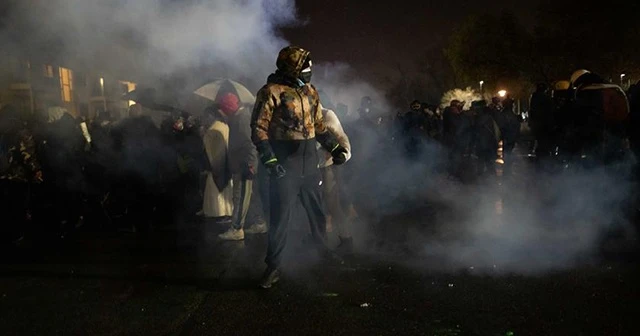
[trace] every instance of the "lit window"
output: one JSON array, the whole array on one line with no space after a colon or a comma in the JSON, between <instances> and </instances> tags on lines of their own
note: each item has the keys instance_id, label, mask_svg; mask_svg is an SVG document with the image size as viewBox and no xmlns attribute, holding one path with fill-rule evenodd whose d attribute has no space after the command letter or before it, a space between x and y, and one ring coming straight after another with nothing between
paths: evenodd
<instances>
[{"instance_id":1,"label":"lit window","mask_svg":"<svg viewBox=\"0 0 640 336\"><path fill-rule=\"evenodd\" d=\"M59 70L60 74L60 78L61 94L63 102L72 102L73 79L73 75L71 70L66 68L60 67Z\"/></svg>"},{"instance_id":2,"label":"lit window","mask_svg":"<svg viewBox=\"0 0 640 336\"><path fill-rule=\"evenodd\" d=\"M49 78L53 78L54 75L53 71L53 67L52 65L44 64L43 67L43 73L44 77Z\"/></svg>"}]
</instances>

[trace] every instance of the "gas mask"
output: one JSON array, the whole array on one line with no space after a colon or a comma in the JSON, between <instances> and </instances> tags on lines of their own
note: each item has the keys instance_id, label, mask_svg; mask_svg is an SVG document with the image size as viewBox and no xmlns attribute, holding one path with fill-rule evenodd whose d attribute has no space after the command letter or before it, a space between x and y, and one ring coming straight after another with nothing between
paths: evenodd
<instances>
[{"instance_id":1,"label":"gas mask","mask_svg":"<svg viewBox=\"0 0 640 336\"><path fill-rule=\"evenodd\" d=\"M306 84L310 83L312 75L312 68L311 70L312 64L312 62L309 58L305 63L304 67L300 74L299 79L305 84Z\"/></svg>"},{"instance_id":2,"label":"gas mask","mask_svg":"<svg viewBox=\"0 0 640 336\"><path fill-rule=\"evenodd\" d=\"M306 84L310 83L312 75L311 67L309 67L302 70L302 71L299 79Z\"/></svg>"}]
</instances>

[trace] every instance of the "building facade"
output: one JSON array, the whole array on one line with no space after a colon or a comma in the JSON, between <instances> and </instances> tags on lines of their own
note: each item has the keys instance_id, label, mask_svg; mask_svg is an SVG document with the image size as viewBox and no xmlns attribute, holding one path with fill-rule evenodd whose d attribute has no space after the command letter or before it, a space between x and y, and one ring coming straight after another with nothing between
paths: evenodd
<instances>
[{"instance_id":1,"label":"building facade","mask_svg":"<svg viewBox=\"0 0 640 336\"><path fill-rule=\"evenodd\" d=\"M44 113L51 107L62 107L68 110L73 116L93 119L100 111L109 111L113 117L117 119L126 116L127 109L134 102L122 99L122 95L136 88L136 83L94 70L79 69L67 64L59 64L37 63L33 61L19 58L9 54L0 52L0 106L12 104L22 112L30 114Z\"/></svg>"}]
</instances>

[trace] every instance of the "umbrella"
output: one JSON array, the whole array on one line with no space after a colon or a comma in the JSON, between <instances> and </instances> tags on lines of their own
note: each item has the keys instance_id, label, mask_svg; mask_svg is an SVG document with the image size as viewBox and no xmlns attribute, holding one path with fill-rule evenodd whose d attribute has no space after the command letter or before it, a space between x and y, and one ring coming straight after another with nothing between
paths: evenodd
<instances>
[{"instance_id":1,"label":"umbrella","mask_svg":"<svg viewBox=\"0 0 640 336\"><path fill-rule=\"evenodd\" d=\"M228 79L218 79L203 86L194 91L195 94L202 97L215 102L220 92L224 93L231 92L236 94L242 104L251 104L255 103L255 96L243 85L235 81Z\"/></svg>"}]
</instances>

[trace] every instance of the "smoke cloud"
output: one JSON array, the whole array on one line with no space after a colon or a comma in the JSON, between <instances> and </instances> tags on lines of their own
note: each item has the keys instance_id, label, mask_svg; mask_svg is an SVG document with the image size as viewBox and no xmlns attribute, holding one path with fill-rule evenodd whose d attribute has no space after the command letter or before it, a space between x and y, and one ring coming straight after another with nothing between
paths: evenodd
<instances>
[{"instance_id":1,"label":"smoke cloud","mask_svg":"<svg viewBox=\"0 0 640 336\"><path fill-rule=\"evenodd\" d=\"M37 58L92 70L111 71L118 75L134 74L148 80L175 75L183 71L198 69L218 75L246 79L263 79L273 69L277 51L287 43L277 35L277 27L296 24L296 8L293 0L253 0L237 1L229 0L211 1L189 0L182 1L166 0L113 0L105 1L89 0L42 0L38 1L13 1L4 17L0 41L16 53L31 58Z\"/></svg>"},{"instance_id":2,"label":"smoke cloud","mask_svg":"<svg viewBox=\"0 0 640 336\"><path fill-rule=\"evenodd\" d=\"M448 195L440 194L440 201L450 206L456 214L428 240L422 252L427 256L442 260L449 267L465 268L481 272L513 272L527 274L536 274L549 271L567 269L598 261L608 238L614 234L618 235L618 242L635 240L635 233L628 219L627 207L631 190L628 181L621 172L602 168L576 171L565 171L555 174L537 173L522 168L525 172L516 178L508 179L503 185L485 184L463 186Z\"/></svg>"},{"instance_id":3,"label":"smoke cloud","mask_svg":"<svg viewBox=\"0 0 640 336\"><path fill-rule=\"evenodd\" d=\"M360 78L355 70L350 65L343 63L320 63L315 66L313 84L318 90L323 91L330 100L330 102L323 102L324 105L331 104L336 108L338 104L344 104L347 108L347 116L342 116L348 123L359 118L357 110L363 97L367 96L371 98L377 112L381 116L390 117L392 109L387 101L383 91L370 83Z\"/></svg>"},{"instance_id":4,"label":"smoke cloud","mask_svg":"<svg viewBox=\"0 0 640 336\"><path fill-rule=\"evenodd\" d=\"M551 271L570 269L598 262L612 245L621 252L637 243L636 230L630 220L632 185L630 175L632 163L628 162L615 167L587 168L569 165L555 171L538 171L525 157L515 158L514 175L478 179L464 183L448 178L446 172L447 150L434 143L426 143L420 160L408 160L400 155L402 143L384 151L384 160L370 163L370 167L380 168L359 171L359 180L370 181L370 184L354 184L361 190L357 202L366 202L366 222L353 230L362 237L377 236L375 244L371 243L360 246L362 252L393 258L400 257L402 262L411 260L411 266L448 271L470 270L475 273L488 274L500 274L513 273L534 275ZM472 175L473 165L469 163L465 169ZM407 251L418 258L406 258Z\"/></svg>"},{"instance_id":5,"label":"smoke cloud","mask_svg":"<svg viewBox=\"0 0 640 336\"><path fill-rule=\"evenodd\" d=\"M391 109L381 90L359 78L356 72L345 64L322 64L322 60L317 60L312 83L328 95L334 103L349 106L344 122L361 133L349 133L353 143L353 160L344 167L355 172L347 182L361 213L362 224L353 229L356 240L375 234L386 239L397 236L420 254L456 268L498 268L505 271L532 273L571 267L597 254L603 232L615 226L631 232L623 208L630 192L626 174L599 169L568 171L555 175L538 173L521 168L518 177L500 184L479 182L465 186L447 180L443 168L447 158L446 151L437 143L426 143L419 160L406 160L402 154L402 143L390 140L393 133L391 125L367 131L358 120L357 109L363 96L370 96L381 116L391 117ZM23 57L82 68L130 75L148 82L186 72L198 74L198 80L220 76L235 78L255 91L274 69L278 50L289 43L277 34L278 27L298 24L294 0L183 0L40 0L36 1L11 1L0 25L0 43L7 49ZM473 100L483 99L471 89L450 91L442 100L445 106L453 99L465 101L468 108Z\"/></svg>"}]
</instances>

